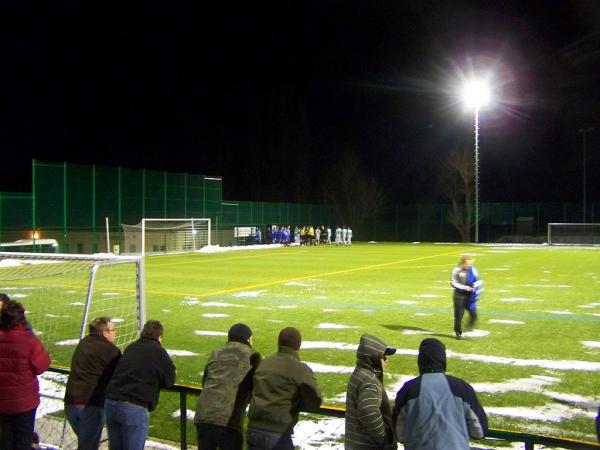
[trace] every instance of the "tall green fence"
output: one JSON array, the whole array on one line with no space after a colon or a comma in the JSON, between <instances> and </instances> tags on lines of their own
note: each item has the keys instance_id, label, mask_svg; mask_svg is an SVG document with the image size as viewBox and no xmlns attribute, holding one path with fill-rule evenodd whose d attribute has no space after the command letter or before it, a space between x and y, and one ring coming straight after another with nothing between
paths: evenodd
<instances>
[{"instance_id":1,"label":"tall green fence","mask_svg":"<svg viewBox=\"0 0 600 450\"><path fill-rule=\"evenodd\" d=\"M159 218L212 218L213 242L221 245L242 244L236 236L235 227L264 227L268 224L287 225L344 225L343 218L337 217L328 205L223 200L222 178L199 175L120 168L34 161L32 165L32 193L0 193L0 242L9 242L19 239L46 238L57 239L61 253L88 253L113 250L107 248L109 241L117 244L122 242L121 224L138 224L143 217ZM461 236L449 221L450 212L448 204L392 204L381 207L376 215L359 224L352 224L354 239L359 241L444 242L456 242L461 240ZM480 242L545 242L548 222L582 222L583 210L581 203L557 203L481 203ZM600 203L589 202L586 211L587 222L599 221Z\"/></svg>"}]
</instances>

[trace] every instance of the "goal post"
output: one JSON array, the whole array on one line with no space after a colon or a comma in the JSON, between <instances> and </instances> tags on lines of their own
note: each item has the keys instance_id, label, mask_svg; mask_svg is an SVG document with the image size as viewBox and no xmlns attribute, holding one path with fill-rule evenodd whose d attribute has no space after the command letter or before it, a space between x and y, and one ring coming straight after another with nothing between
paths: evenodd
<instances>
[{"instance_id":1,"label":"goal post","mask_svg":"<svg viewBox=\"0 0 600 450\"><path fill-rule=\"evenodd\" d=\"M600 245L600 223L548 223L547 230L547 241L549 245Z\"/></svg>"},{"instance_id":2,"label":"goal post","mask_svg":"<svg viewBox=\"0 0 600 450\"><path fill-rule=\"evenodd\" d=\"M143 256L147 254L182 253L198 251L203 247L211 244L211 218L206 218L166 219L154 218L143 218L141 222L135 225L122 224L125 244L125 254L139 254Z\"/></svg>"},{"instance_id":3,"label":"goal post","mask_svg":"<svg viewBox=\"0 0 600 450\"><path fill-rule=\"evenodd\" d=\"M81 255L30 253L15 253L1 252L0 257L0 292L7 294L11 299L21 302L26 310L26 316L34 331L44 343L52 355L53 365L69 366L72 352L79 339L86 335L89 322L98 317L104 316L111 317L118 330L115 344L122 348L137 339L145 319L144 275L143 258L116 256L108 254L96 255Z\"/></svg>"}]
</instances>

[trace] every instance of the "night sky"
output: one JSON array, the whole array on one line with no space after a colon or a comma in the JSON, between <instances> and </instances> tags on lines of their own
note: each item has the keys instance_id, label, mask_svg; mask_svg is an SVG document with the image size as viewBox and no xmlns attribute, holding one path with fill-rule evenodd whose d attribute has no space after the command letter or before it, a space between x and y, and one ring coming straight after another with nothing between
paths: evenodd
<instances>
[{"instance_id":1,"label":"night sky","mask_svg":"<svg viewBox=\"0 0 600 450\"><path fill-rule=\"evenodd\" d=\"M595 128L587 134L587 201L600 201L600 1L394 1L152 2L31 2L15 0L1 2L0 17L2 44L0 145L2 150L0 191L31 191L31 159L224 176L225 198L243 200L322 202L336 165L347 158L358 160L365 176L375 177L390 202L444 201L439 185L440 162L456 147L473 148L473 113L465 112L456 95L461 81L471 70L493 74L496 105L480 114L481 201L486 202L580 201L582 197L583 136L578 129Z\"/></svg>"}]
</instances>

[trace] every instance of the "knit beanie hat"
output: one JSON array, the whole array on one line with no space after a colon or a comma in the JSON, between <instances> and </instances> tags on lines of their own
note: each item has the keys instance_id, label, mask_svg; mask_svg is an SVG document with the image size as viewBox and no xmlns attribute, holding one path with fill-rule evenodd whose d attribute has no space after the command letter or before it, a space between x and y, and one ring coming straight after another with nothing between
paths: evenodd
<instances>
[{"instance_id":1,"label":"knit beanie hat","mask_svg":"<svg viewBox=\"0 0 600 450\"><path fill-rule=\"evenodd\" d=\"M280 333L278 339L278 346L285 346L297 351L300 349L302 340L300 332L296 328L290 327L285 327Z\"/></svg>"},{"instance_id":2,"label":"knit beanie hat","mask_svg":"<svg viewBox=\"0 0 600 450\"><path fill-rule=\"evenodd\" d=\"M236 341L245 342L252 336L252 331L250 327L243 323L237 323L232 325L228 333L228 339Z\"/></svg>"}]
</instances>

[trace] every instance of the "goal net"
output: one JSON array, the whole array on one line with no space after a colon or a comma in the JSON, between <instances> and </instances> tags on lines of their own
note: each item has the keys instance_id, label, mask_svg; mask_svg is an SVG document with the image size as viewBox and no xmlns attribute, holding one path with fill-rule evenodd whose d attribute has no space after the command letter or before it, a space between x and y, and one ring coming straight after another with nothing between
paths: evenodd
<instances>
[{"instance_id":1,"label":"goal net","mask_svg":"<svg viewBox=\"0 0 600 450\"><path fill-rule=\"evenodd\" d=\"M2 253L0 255L0 292L8 295L11 299L21 302L25 308L27 318L35 332L51 354L53 365L69 366L73 350L80 338L87 334L87 326L95 317L110 316L118 329L115 343L121 348L136 339L145 319L142 257L127 257L30 253Z\"/></svg>"},{"instance_id":2,"label":"goal net","mask_svg":"<svg viewBox=\"0 0 600 450\"><path fill-rule=\"evenodd\" d=\"M600 245L600 223L548 223L548 245Z\"/></svg>"},{"instance_id":3,"label":"goal net","mask_svg":"<svg viewBox=\"0 0 600 450\"><path fill-rule=\"evenodd\" d=\"M111 318L117 330L115 344L122 349L138 338L141 325L145 322L143 257L116 257L112 255L65 255L61 254L1 252L0 257L0 292L23 304L26 310L26 317L34 332L43 342L51 357L53 370L47 371L39 377L41 403L37 409L35 427L42 442L50 448L77 448L76 439L64 419L64 394L67 378L60 368L70 366L72 354L81 337L88 334L88 324L97 317L106 316Z\"/></svg>"},{"instance_id":4,"label":"goal net","mask_svg":"<svg viewBox=\"0 0 600 450\"><path fill-rule=\"evenodd\" d=\"M194 252L211 243L211 219L207 218L175 219L160 219L144 218L139 224L133 225L122 224L124 235L125 248L123 253L144 255L150 254Z\"/></svg>"}]
</instances>

